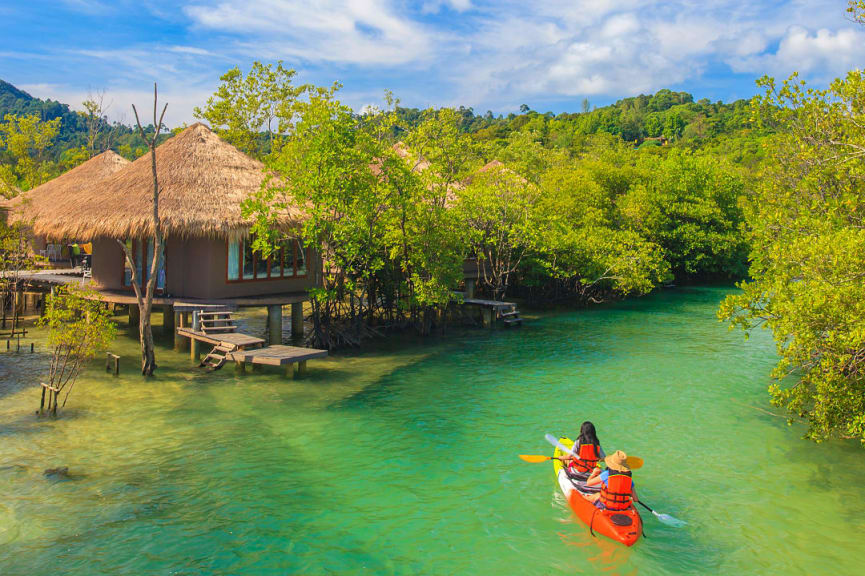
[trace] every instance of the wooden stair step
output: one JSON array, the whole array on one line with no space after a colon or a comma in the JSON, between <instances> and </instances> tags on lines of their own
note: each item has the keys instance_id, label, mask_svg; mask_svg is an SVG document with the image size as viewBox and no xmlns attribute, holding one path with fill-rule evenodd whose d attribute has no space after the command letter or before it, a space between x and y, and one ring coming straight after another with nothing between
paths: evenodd
<instances>
[{"instance_id":1,"label":"wooden stair step","mask_svg":"<svg viewBox=\"0 0 865 576\"><path fill-rule=\"evenodd\" d=\"M221 333L230 332L235 332L238 328L235 326L217 326L215 327L203 327L202 331L206 333L216 333L223 332Z\"/></svg>"},{"instance_id":2,"label":"wooden stair step","mask_svg":"<svg viewBox=\"0 0 865 576\"><path fill-rule=\"evenodd\" d=\"M199 318L211 318L215 317L226 316L230 317L233 313L229 311L225 311L221 312L199 312L198 314Z\"/></svg>"},{"instance_id":3,"label":"wooden stair step","mask_svg":"<svg viewBox=\"0 0 865 576\"><path fill-rule=\"evenodd\" d=\"M519 311L514 310L516 311L502 313L501 315L503 318L514 317L519 316Z\"/></svg>"}]
</instances>

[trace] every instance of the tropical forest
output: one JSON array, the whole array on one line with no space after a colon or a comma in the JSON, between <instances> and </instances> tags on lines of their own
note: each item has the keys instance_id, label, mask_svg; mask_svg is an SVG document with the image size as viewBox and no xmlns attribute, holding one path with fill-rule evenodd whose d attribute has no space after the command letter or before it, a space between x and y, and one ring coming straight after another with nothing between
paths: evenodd
<instances>
[{"instance_id":1,"label":"tropical forest","mask_svg":"<svg viewBox=\"0 0 865 576\"><path fill-rule=\"evenodd\" d=\"M832 8L859 61L825 80L737 55L730 67L764 66L738 98L705 98L698 84L673 79L661 89L570 94L565 106L518 90L508 107L487 98L422 98L392 70L380 78L343 54L339 64L274 44L218 66L192 104L174 102L168 65L143 80L133 106L117 115L110 85L62 103L0 62L0 479L9 500L0 504L0 574L361 574L574 573L588 570L654 574L856 573L864 558L860 544L865 404L865 121L865 3L853 1ZM263 25L243 8L207 2L183 9L197 35L221 22L226 35ZM450 13L469 18L488 8L484 2L442 2L407 11L429 28ZM304 3L277 2L271 8L288 19ZM171 51L178 66L210 52ZM368 36L362 17L346 38ZM811 39L805 20L787 31ZM385 23L369 42L390 42ZM375 95L356 95L375 76ZM363 41L355 57L379 54ZM646 50L665 54L663 36ZM834 32L822 29L814 37L828 43ZM715 74L708 64L692 76Z\"/></svg>"}]
</instances>

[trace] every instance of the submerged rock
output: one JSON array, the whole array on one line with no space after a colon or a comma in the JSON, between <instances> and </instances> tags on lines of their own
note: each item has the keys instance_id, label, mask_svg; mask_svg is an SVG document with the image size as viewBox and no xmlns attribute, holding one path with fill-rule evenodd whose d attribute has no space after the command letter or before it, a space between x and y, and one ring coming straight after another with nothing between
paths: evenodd
<instances>
[{"instance_id":1,"label":"submerged rock","mask_svg":"<svg viewBox=\"0 0 865 576\"><path fill-rule=\"evenodd\" d=\"M43 472L44 476L48 477L61 478L69 478L69 467L59 467L57 468L53 468L47 469Z\"/></svg>"}]
</instances>

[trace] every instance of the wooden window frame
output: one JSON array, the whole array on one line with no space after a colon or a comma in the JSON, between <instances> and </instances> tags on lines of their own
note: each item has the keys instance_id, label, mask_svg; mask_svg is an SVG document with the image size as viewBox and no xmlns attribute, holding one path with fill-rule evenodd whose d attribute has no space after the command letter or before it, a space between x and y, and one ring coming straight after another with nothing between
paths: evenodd
<instances>
[{"instance_id":1,"label":"wooden window frame","mask_svg":"<svg viewBox=\"0 0 865 576\"><path fill-rule=\"evenodd\" d=\"M232 241L226 239L225 246L225 280L226 284L231 284L250 283L300 279L305 279L309 276L310 262L309 256L310 250L307 246L303 250L305 269L304 274L298 274L297 243L297 239L291 239L293 249L292 254L293 264L292 269L294 273L290 276L284 275L285 267L283 267L283 275L277 276L271 276L272 259L268 258L267 269L267 277L257 277L255 274L257 270L258 258L258 253L253 250L253 278L243 278L243 246L249 239L245 239L236 241L238 253L238 268L239 278L235 279L229 279L229 253L231 249ZM280 248L280 258L284 265L284 255L285 251L284 246Z\"/></svg>"}]
</instances>

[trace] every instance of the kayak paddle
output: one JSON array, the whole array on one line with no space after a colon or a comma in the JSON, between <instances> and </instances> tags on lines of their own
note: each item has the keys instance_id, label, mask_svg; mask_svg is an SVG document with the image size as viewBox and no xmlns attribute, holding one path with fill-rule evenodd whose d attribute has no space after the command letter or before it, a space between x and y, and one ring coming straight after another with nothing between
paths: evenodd
<instances>
[{"instance_id":1,"label":"kayak paddle","mask_svg":"<svg viewBox=\"0 0 865 576\"><path fill-rule=\"evenodd\" d=\"M560 460L560 458L553 457L549 456L537 455L519 455L519 458L526 462L533 463L539 463L544 462L555 459L556 460Z\"/></svg>"},{"instance_id":2,"label":"kayak paddle","mask_svg":"<svg viewBox=\"0 0 865 576\"><path fill-rule=\"evenodd\" d=\"M678 519L670 515L658 513L640 500L636 501L652 513L656 517L663 523L672 526L676 527L680 527L686 525L686 522Z\"/></svg>"},{"instance_id":3,"label":"kayak paddle","mask_svg":"<svg viewBox=\"0 0 865 576\"><path fill-rule=\"evenodd\" d=\"M576 457L576 455L573 450L565 447L560 441L550 434L546 434L545 438L549 443L563 451ZM627 456L627 466L632 470L640 469L644 463L643 459L635 456Z\"/></svg>"}]
</instances>

